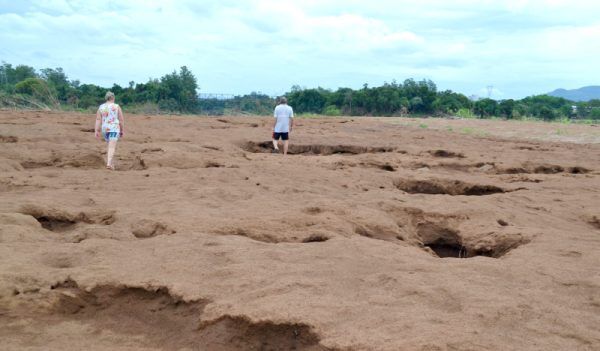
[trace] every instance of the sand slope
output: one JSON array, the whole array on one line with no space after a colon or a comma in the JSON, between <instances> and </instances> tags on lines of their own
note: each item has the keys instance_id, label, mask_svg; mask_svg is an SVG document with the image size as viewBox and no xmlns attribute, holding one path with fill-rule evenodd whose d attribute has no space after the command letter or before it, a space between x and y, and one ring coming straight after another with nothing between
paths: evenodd
<instances>
[{"instance_id":1,"label":"sand slope","mask_svg":"<svg viewBox=\"0 0 600 351\"><path fill-rule=\"evenodd\" d=\"M117 172L103 169L104 145L93 138L93 116L79 114L1 111L0 116L0 334L3 350L548 350L600 350L600 145L578 137L578 133L597 133L593 126L563 126L570 142L523 139L553 125L485 121L485 125L500 132L475 135L445 128L454 124L479 128L478 121L449 121L437 129L412 126L395 119L347 119L299 120L287 158L269 153L270 118L128 117L128 133L117 149ZM502 139L508 127L516 129L512 139Z\"/></svg>"}]
</instances>

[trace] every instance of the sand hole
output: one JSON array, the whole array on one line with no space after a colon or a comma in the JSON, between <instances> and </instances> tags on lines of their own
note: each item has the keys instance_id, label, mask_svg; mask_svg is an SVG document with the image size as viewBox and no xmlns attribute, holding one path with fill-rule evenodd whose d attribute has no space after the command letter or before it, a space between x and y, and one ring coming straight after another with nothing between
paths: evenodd
<instances>
[{"instance_id":1,"label":"sand hole","mask_svg":"<svg viewBox=\"0 0 600 351\"><path fill-rule=\"evenodd\" d=\"M65 167L82 168L91 169L102 168L105 164L105 160L99 154L95 153L89 153L82 155L75 155L71 156L67 159L56 166L60 167Z\"/></svg>"},{"instance_id":2,"label":"sand hole","mask_svg":"<svg viewBox=\"0 0 600 351\"><path fill-rule=\"evenodd\" d=\"M360 163L360 166L367 168L374 168L390 172L392 172L396 171L396 168L392 165L388 163L370 162L364 162Z\"/></svg>"},{"instance_id":3,"label":"sand hole","mask_svg":"<svg viewBox=\"0 0 600 351\"><path fill-rule=\"evenodd\" d=\"M162 148L158 147L155 147L151 148L146 148L142 149L141 153L147 153L160 152L164 152L164 150Z\"/></svg>"},{"instance_id":4,"label":"sand hole","mask_svg":"<svg viewBox=\"0 0 600 351\"><path fill-rule=\"evenodd\" d=\"M278 323L267 321L255 323L243 316L225 316L213 321L201 323L199 335L200 339L199 344L207 350L231 351L244 350L257 350L272 351L287 350L310 351L323 351L327 349L319 345L320 339L308 325L300 323Z\"/></svg>"},{"instance_id":5,"label":"sand hole","mask_svg":"<svg viewBox=\"0 0 600 351\"><path fill-rule=\"evenodd\" d=\"M220 168L225 167L224 165L214 161L209 161L204 164L204 168Z\"/></svg>"},{"instance_id":6,"label":"sand hole","mask_svg":"<svg viewBox=\"0 0 600 351\"><path fill-rule=\"evenodd\" d=\"M117 156L117 159L115 163L115 170L120 171L144 170L149 169L144 159L139 155L132 156L134 157L128 156Z\"/></svg>"},{"instance_id":7,"label":"sand hole","mask_svg":"<svg viewBox=\"0 0 600 351\"><path fill-rule=\"evenodd\" d=\"M536 167L535 167L532 173L550 174L554 174L563 172L565 170L562 166L556 165L540 165Z\"/></svg>"},{"instance_id":8,"label":"sand hole","mask_svg":"<svg viewBox=\"0 0 600 351\"><path fill-rule=\"evenodd\" d=\"M382 164L384 165L379 165L378 168L380 168L382 170L393 172L397 169L391 165L389 164Z\"/></svg>"},{"instance_id":9,"label":"sand hole","mask_svg":"<svg viewBox=\"0 0 600 351\"><path fill-rule=\"evenodd\" d=\"M62 161L58 158L52 158L54 159L43 161L38 161L30 160L21 162L21 166L25 169L32 169L46 167L51 167L56 165L60 163Z\"/></svg>"},{"instance_id":10,"label":"sand hole","mask_svg":"<svg viewBox=\"0 0 600 351\"><path fill-rule=\"evenodd\" d=\"M582 217L588 224L597 229L600 229L600 215L588 215L590 214L582 216Z\"/></svg>"},{"instance_id":11,"label":"sand hole","mask_svg":"<svg viewBox=\"0 0 600 351\"><path fill-rule=\"evenodd\" d=\"M0 143L17 143L18 141L18 137L14 136L8 136L0 135Z\"/></svg>"},{"instance_id":12,"label":"sand hole","mask_svg":"<svg viewBox=\"0 0 600 351\"><path fill-rule=\"evenodd\" d=\"M572 167L568 168L568 172L572 174L585 174L590 172L590 170L586 168L578 166L574 166L576 167Z\"/></svg>"},{"instance_id":13,"label":"sand hole","mask_svg":"<svg viewBox=\"0 0 600 351\"><path fill-rule=\"evenodd\" d=\"M53 318L78 321L99 330L109 330L120 335L142 335L141 343L145 346L160 349L193 349L226 351L257 350L292 350L315 351L326 350L319 345L320 340L309 325L299 323L277 323L269 321L254 322L245 316L236 316L224 315L213 320L201 321L202 313L208 300L186 301L173 294L165 287L135 287L108 285L96 287L87 292L71 279L51 287L57 298L53 306Z\"/></svg>"},{"instance_id":14,"label":"sand hole","mask_svg":"<svg viewBox=\"0 0 600 351\"><path fill-rule=\"evenodd\" d=\"M312 144L306 145L290 143L288 154L293 155L332 155L336 154L349 155L354 155L368 153L380 153L391 152L395 150L395 148L389 147L370 147L355 145L332 145ZM240 146L246 151L254 153L270 153L273 149L272 141L266 141L257 143L249 141Z\"/></svg>"},{"instance_id":15,"label":"sand hole","mask_svg":"<svg viewBox=\"0 0 600 351\"><path fill-rule=\"evenodd\" d=\"M424 245L431 249L438 257L443 258L466 258L466 253L465 248L457 244L435 243L433 244Z\"/></svg>"},{"instance_id":16,"label":"sand hole","mask_svg":"<svg viewBox=\"0 0 600 351\"><path fill-rule=\"evenodd\" d=\"M325 211L320 207L316 206L309 206L311 207L304 208L302 211L305 213L313 215L316 215L321 213Z\"/></svg>"},{"instance_id":17,"label":"sand hole","mask_svg":"<svg viewBox=\"0 0 600 351\"><path fill-rule=\"evenodd\" d=\"M302 243L306 243L323 242L324 242L330 239L326 236L321 234L313 234L308 237L302 240Z\"/></svg>"},{"instance_id":18,"label":"sand hole","mask_svg":"<svg viewBox=\"0 0 600 351\"><path fill-rule=\"evenodd\" d=\"M197 336L197 329L201 313L204 306L204 302L186 302L171 294L168 289L163 287L149 288L114 286L110 285L97 287L88 292L79 288L75 282L70 280L52 287L59 297L54 306L54 312L63 319L72 319L84 323L89 324L99 330L110 330L117 334L136 335L144 335L143 343L154 348L167 349L196 348L198 343Z\"/></svg>"},{"instance_id":19,"label":"sand hole","mask_svg":"<svg viewBox=\"0 0 600 351\"><path fill-rule=\"evenodd\" d=\"M38 222L42 225L42 227L48 230L57 232L61 232L69 230L72 226L76 224L76 222L67 220L62 218L56 218L44 216L39 217L35 217Z\"/></svg>"},{"instance_id":20,"label":"sand hole","mask_svg":"<svg viewBox=\"0 0 600 351\"><path fill-rule=\"evenodd\" d=\"M94 153L83 153L85 154L61 155L53 155L44 160L29 160L21 162L21 166L26 169L32 169L46 167L73 168L92 169L99 168L103 168L105 162L101 155Z\"/></svg>"},{"instance_id":21,"label":"sand hole","mask_svg":"<svg viewBox=\"0 0 600 351\"><path fill-rule=\"evenodd\" d=\"M448 158L465 158L464 154L446 150L438 149L440 150L431 150L427 152L431 154L431 155L435 157Z\"/></svg>"},{"instance_id":22,"label":"sand hole","mask_svg":"<svg viewBox=\"0 0 600 351\"><path fill-rule=\"evenodd\" d=\"M507 235L493 232L466 239L456 230L436 224L427 223L418 229L418 234L422 241L423 247L431 250L437 257L444 258L470 258L480 256L495 258L499 258L523 244L529 243L529 239L519 234L513 234Z\"/></svg>"},{"instance_id":23,"label":"sand hole","mask_svg":"<svg viewBox=\"0 0 600 351\"><path fill-rule=\"evenodd\" d=\"M65 232L71 230L80 222L91 224L93 223L98 224L110 225L116 220L114 211L98 211L73 213L53 208L46 208L35 205L26 205L22 207L20 212L24 214L30 215L36 219L41 225L45 229L55 232Z\"/></svg>"},{"instance_id":24,"label":"sand hole","mask_svg":"<svg viewBox=\"0 0 600 351\"><path fill-rule=\"evenodd\" d=\"M419 209L409 208L404 208L400 212L396 212L399 216L398 226L406 239L405 242L418 247L437 257L444 258L469 258L480 256L499 258L521 245L529 243L529 238L517 232L511 232L505 228L485 233L463 233L458 229L461 222L468 220L468 216L450 214L428 213Z\"/></svg>"},{"instance_id":25,"label":"sand hole","mask_svg":"<svg viewBox=\"0 0 600 351\"><path fill-rule=\"evenodd\" d=\"M435 255L441 258L451 257L456 258L464 258L468 257L467 252L462 243L462 239L457 231L451 228L443 226L442 224L427 222L419 222L417 225L417 235L420 239L424 247L431 249Z\"/></svg>"},{"instance_id":26,"label":"sand hole","mask_svg":"<svg viewBox=\"0 0 600 351\"><path fill-rule=\"evenodd\" d=\"M497 170L497 174L529 174L533 173L538 174L555 174L562 173L581 174L585 174L590 172L590 170L586 168L581 166L565 167L558 165L546 164L542 164L534 165L526 162L523 166L511 167Z\"/></svg>"},{"instance_id":27,"label":"sand hole","mask_svg":"<svg viewBox=\"0 0 600 351\"><path fill-rule=\"evenodd\" d=\"M452 195L481 196L507 192L506 190L497 186L491 185L472 184L456 180L434 179L425 180L407 179L398 179L394 181L394 186L400 190L413 194L443 194Z\"/></svg>"}]
</instances>

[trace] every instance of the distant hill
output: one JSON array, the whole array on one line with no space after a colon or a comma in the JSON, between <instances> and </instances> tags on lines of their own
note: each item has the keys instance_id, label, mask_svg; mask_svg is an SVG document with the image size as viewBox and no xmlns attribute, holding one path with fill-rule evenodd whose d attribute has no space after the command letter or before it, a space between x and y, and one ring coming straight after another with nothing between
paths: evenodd
<instances>
[{"instance_id":1,"label":"distant hill","mask_svg":"<svg viewBox=\"0 0 600 351\"><path fill-rule=\"evenodd\" d=\"M600 86L588 86L577 89L568 90L564 89L558 89L548 93L548 95L557 97L561 97L569 100L576 101L588 101L594 99L600 99Z\"/></svg>"}]
</instances>

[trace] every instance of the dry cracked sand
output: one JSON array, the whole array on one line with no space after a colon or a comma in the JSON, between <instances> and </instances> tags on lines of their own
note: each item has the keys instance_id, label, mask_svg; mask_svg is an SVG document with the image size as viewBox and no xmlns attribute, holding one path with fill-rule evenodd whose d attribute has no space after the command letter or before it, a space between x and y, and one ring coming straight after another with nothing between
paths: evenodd
<instances>
[{"instance_id":1,"label":"dry cracked sand","mask_svg":"<svg viewBox=\"0 0 600 351\"><path fill-rule=\"evenodd\" d=\"M429 128L407 124L405 119L300 119L292 137L291 155L285 157L269 153L270 118L222 118L127 116L128 133L119 144L115 172L104 170L104 144L93 138L94 116L70 113L0 111L0 337L2 350L538 350L600 350L600 145L596 126L569 125L545 140L557 125L538 123L424 120Z\"/></svg>"}]
</instances>

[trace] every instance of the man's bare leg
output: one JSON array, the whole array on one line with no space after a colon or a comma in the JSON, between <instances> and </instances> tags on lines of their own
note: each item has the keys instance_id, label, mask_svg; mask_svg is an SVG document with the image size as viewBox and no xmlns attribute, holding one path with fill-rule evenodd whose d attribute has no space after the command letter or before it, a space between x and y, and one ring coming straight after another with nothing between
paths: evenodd
<instances>
[{"instance_id":1,"label":"man's bare leg","mask_svg":"<svg viewBox=\"0 0 600 351\"><path fill-rule=\"evenodd\" d=\"M278 141L274 139L272 140L273 144L274 150L278 150L279 149L278 146Z\"/></svg>"},{"instance_id":2,"label":"man's bare leg","mask_svg":"<svg viewBox=\"0 0 600 351\"><path fill-rule=\"evenodd\" d=\"M283 145L284 155L287 155L288 150L289 140L285 140L284 142L283 140Z\"/></svg>"},{"instance_id":3,"label":"man's bare leg","mask_svg":"<svg viewBox=\"0 0 600 351\"><path fill-rule=\"evenodd\" d=\"M115 153L117 142L117 140L111 140L108 142L107 159L107 167L113 167L113 158Z\"/></svg>"}]
</instances>

